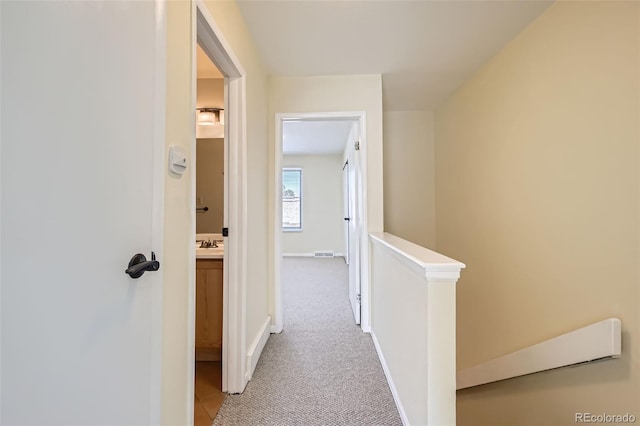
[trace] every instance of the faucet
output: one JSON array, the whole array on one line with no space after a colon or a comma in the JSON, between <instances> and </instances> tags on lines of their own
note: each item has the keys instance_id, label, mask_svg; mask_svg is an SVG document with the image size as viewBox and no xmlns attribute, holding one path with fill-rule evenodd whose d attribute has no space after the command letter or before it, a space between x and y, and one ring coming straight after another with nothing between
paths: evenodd
<instances>
[{"instance_id":1,"label":"faucet","mask_svg":"<svg viewBox=\"0 0 640 426\"><path fill-rule=\"evenodd\" d=\"M217 248L218 246L216 241L214 240L215 241L207 240L209 241L202 240L201 243L200 248Z\"/></svg>"}]
</instances>

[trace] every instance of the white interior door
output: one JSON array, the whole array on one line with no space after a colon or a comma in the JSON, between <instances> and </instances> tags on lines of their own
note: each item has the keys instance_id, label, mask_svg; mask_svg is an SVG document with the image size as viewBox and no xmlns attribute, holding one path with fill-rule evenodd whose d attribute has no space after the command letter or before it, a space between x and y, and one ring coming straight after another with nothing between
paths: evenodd
<instances>
[{"instance_id":1,"label":"white interior door","mask_svg":"<svg viewBox=\"0 0 640 426\"><path fill-rule=\"evenodd\" d=\"M1 2L1 10L1 285L1 424L131 425L160 423L160 367L162 242L158 195L162 193L162 182L153 166L164 153L164 47L164 35L162 7L154 1ZM161 271L147 272L136 280L125 274L130 258L138 252L150 257L151 250L157 252Z\"/></svg>"},{"instance_id":2,"label":"white interior door","mask_svg":"<svg viewBox=\"0 0 640 426\"><path fill-rule=\"evenodd\" d=\"M360 172L359 151L355 150L355 139L347 141L351 146L348 151L348 180L349 212L348 228L349 244L349 296L356 324L361 324L361 318L360 255L360 245L359 238L362 218L361 205L361 192L359 180ZM354 124L354 128L357 129L357 124ZM353 133L357 138L357 132Z\"/></svg>"},{"instance_id":3,"label":"white interior door","mask_svg":"<svg viewBox=\"0 0 640 426\"><path fill-rule=\"evenodd\" d=\"M349 165L348 160L344 164L342 172L343 194L343 218L344 248L344 252L345 262L349 265L350 252L349 254L350 240L350 228L349 223L351 219L350 193L349 176Z\"/></svg>"}]
</instances>

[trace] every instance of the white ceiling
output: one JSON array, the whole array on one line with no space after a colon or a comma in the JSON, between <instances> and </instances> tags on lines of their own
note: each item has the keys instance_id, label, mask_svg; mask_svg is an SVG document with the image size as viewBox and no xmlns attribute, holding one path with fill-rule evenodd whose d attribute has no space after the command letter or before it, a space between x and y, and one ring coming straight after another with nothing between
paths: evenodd
<instances>
[{"instance_id":1,"label":"white ceiling","mask_svg":"<svg viewBox=\"0 0 640 426\"><path fill-rule=\"evenodd\" d=\"M383 74L383 101L385 110L429 110L440 103L550 5L552 1L503 0L499 1L418 0L408 1L325 1L239 0L238 4L258 49L270 74L280 76L300 76L356 74Z\"/></svg>"},{"instance_id":2,"label":"white ceiling","mask_svg":"<svg viewBox=\"0 0 640 426\"><path fill-rule=\"evenodd\" d=\"M302 120L300 121L285 121L283 124L283 154L288 155L332 155L341 154L344 150L350 130L354 122L349 120Z\"/></svg>"}]
</instances>

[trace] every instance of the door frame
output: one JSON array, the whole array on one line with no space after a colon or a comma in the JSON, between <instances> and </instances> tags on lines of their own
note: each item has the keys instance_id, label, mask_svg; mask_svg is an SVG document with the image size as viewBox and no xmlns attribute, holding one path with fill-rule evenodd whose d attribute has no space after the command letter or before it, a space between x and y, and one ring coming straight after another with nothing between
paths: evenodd
<instances>
[{"instance_id":1,"label":"door frame","mask_svg":"<svg viewBox=\"0 0 640 426\"><path fill-rule=\"evenodd\" d=\"M360 152L360 175L361 181L360 202L362 206L362 220L359 234L360 244L360 267L362 271L360 275L361 291L361 327L364 332L370 332L369 286L368 271L369 267L367 195L367 150L366 111L343 111L345 112L275 113L274 179L273 202L274 202L273 223L274 234L272 250L274 254L273 275L273 292L274 320L271 329L271 333L280 333L284 328L284 315L281 278L282 260L282 210L281 203L283 140L282 123L287 121L341 120L350 120L357 121L359 126ZM355 141L347 141L348 144Z\"/></svg>"},{"instance_id":2,"label":"door frame","mask_svg":"<svg viewBox=\"0 0 640 426\"><path fill-rule=\"evenodd\" d=\"M246 279L245 266L247 262L247 196L246 185L247 179L246 156L246 73L208 10L203 0L192 0L192 22L196 23L192 28L192 65L191 110L194 117L193 122L192 149L195 165L196 140L195 136L196 118L196 87L197 79L196 56L196 47L198 43L210 59L224 76L225 98L224 104L225 112L224 146L225 154L224 177L224 226L229 229L229 236L225 238L223 285L223 311L222 390L229 393L241 393L248 382L245 377L246 363L246 324L244 315L246 302ZM195 303L190 303L188 347L192 356L190 363L191 372L195 366L195 355L193 350L195 343ZM195 243L195 207L196 195L195 167L191 167L191 192L190 196L193 218L192 239ZM195 282L191 282L190 300L195 301ZM192 255L195 266L195 250ZM188 388L193 390L193 382ZM188 395L193 401L193 394Z\"/></svg>"}]
</instances>

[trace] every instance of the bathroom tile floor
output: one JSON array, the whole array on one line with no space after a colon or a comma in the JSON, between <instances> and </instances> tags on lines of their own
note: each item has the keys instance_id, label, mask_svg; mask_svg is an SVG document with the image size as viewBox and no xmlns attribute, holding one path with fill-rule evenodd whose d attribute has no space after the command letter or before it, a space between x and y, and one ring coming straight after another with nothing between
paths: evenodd
<instances>
[{"instance_id":1,"label":"bathroom tile floor","mask_svg":"<svg viewBox=\"0 0 640 426\"><path fill-rule=\"evenodd\" d=\"M221 362L203 361L196 362L195 377L194 425L195 426L210 426L225 398L226 394L222 392L222 375Z\"/></svg>"}]
</instances>

